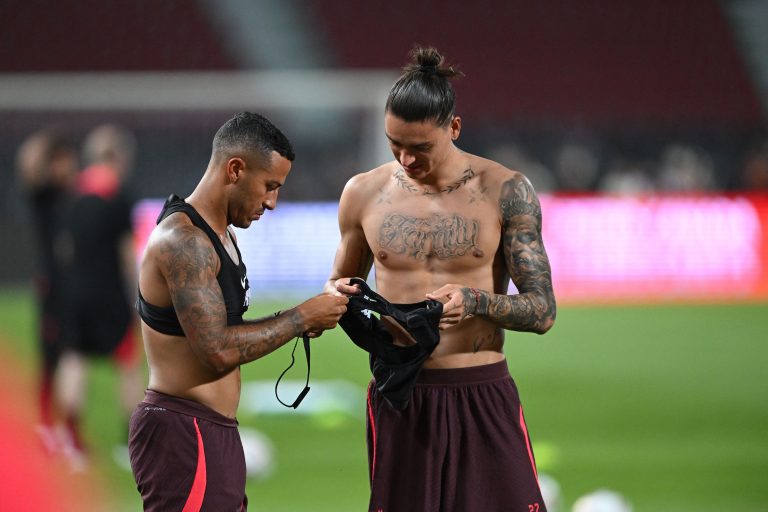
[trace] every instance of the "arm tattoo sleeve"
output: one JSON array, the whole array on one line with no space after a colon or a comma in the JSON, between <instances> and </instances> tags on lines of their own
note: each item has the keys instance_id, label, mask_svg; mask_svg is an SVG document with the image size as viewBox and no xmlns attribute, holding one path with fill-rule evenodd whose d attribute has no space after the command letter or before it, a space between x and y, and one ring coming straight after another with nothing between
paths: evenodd
<instances>
[{"instance_id":1,"label":"arm tattoo sleeve","mask_svg":"<svg viewBox=\"0 0 768 512\"><path fill-rule=\"evenodd\" d=\"M203 363L217 371L227 371L247 362L260 358L301 334L303 325L301 315L295 308L276 316L237 326L227 326L225 303L216 276L219 263L218 257L209 242L198 233L196 228L189 227L178 230L178 238L161 251L161 266L164 270L178 318L193 349Z\"/></svg>"},{"instance_id":2,"label":"arm tattoo sleeve","mask_svg":"<svg viewBox=\"0 0 768 512\"><path fill-rule=\"evenodd\" d=\"M504 257L508 271L519 292L517 295L498 295L483 291L474 294L471 288L462 291L470 312L487 317L502 327L508 329L541 333L546 332L555 320L556 304L552 286L550 266L541 235L542 221L541 207L533 188L525 177L518 175L503 184L500 200L502 219L502 244Z\"/></svg>"}]
</instances>

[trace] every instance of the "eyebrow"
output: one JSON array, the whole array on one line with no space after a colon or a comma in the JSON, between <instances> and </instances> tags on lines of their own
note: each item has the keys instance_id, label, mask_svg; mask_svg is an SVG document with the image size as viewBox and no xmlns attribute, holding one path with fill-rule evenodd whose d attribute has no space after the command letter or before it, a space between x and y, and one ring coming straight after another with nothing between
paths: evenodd
<instances>
[{"instance_id":1,"label":"eyebrow","mask_svg":"<svg viewBox=\"0 0 768 512\"><path fill-rule=\"evenodd\" d=\"M421 148L426 149L432 147L434 143L427 141L423 142L417 143L416 144L406 145L407 146L413 148ZM391 143L402 146L405 145L400 142L394 139L385 133L386 137Z\"/></svg>"}]
</instances>

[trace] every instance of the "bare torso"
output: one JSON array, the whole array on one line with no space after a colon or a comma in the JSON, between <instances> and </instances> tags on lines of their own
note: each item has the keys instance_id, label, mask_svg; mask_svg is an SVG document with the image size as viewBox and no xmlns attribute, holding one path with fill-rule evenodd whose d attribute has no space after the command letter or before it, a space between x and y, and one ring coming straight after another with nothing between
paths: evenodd
<instances>
[{"instance_id":1,"label":"bare torso","mask_svg":"<svg viewBox=\"0 0 768 512\"><path fill-rule=\"evenodd\" d=\"M227 417L234 418L239 404L241 381L239 368L220 374L206 368L192 350L186 338L166 335L152 329L142 322L142 332L149 369L149 389L163 393L199 402Z\"/></svg>"},{"instance_id":2,"label":"bare torso","mask_svg":"<svg viewBox=\"0 0 768 512\"><path fill-rule=\"evenodd\" d=\"M511 171L483 158L467 155L470 165L460 179L437 192L427 193L404 175L394 161L361 176L360 182L356 185L366 198L360 214L362 229L373 258L377 291L393 303L410 303L424 300L426 294L450 283L506 294L509 279L501 248L502 222L498 199L499 182L510 177ZM488 320L477 317L469 317L457 325L442 331L440 343L424 366L428 368L461 367L492 363L503 359L503 330Z\"/></svg>"}]
</instances>

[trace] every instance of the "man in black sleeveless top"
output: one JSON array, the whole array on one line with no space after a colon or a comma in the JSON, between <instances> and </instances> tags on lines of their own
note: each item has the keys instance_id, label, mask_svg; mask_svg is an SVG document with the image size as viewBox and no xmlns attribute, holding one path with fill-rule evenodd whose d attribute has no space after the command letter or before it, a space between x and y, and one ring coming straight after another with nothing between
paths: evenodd
<instances>
[{"instance_id":1,"label":"man in black sleeveless top","mask_svg":"<svg viewBox=\"0 0 768 512\"><path fill-rule=\"evenodd\" d=\"M254 321L242 320L249 298L245 268L230 225L245 229L276 205L279 188L284 184L295 156L289 140L263 116L244 112L227 121L215 134L210 164L194 192L184 200L173 196L169 199L148 242L139 270L139 310L150 373L149 385L143 402L137 406L131 419L129 447L132 468L146 511L233 511L246 509L244 457L235 419L240 395L240 365L261 358L301 334L333 328L346 310L347 298L323 293L273 317Z\"/></svg>"}]
</instances>

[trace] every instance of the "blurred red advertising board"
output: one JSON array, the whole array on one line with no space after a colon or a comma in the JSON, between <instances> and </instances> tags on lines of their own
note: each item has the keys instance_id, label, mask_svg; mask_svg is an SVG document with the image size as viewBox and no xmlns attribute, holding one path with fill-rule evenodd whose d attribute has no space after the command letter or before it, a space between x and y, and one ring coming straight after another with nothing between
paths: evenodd
<instances>
[{"instance_id":1,"label":"blurred red advertising board","mask_svg":"<svg viewBox=\"0 0 768 512\"><path fill-rule=\"evenodd\" d=\"M588 196L570 197L541 197L544 220L544 238L552 266L556 296L567 302L707 301L768 299L768 195L692 195L686 196L611 197Z\"/></svg>"}]
</instances>

